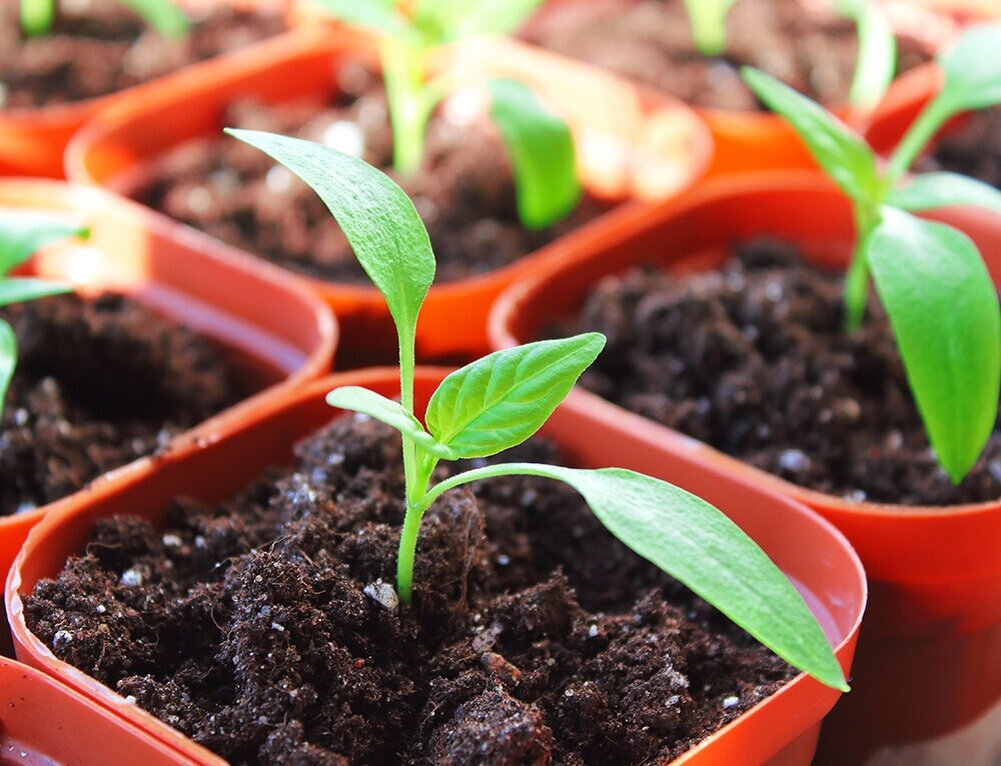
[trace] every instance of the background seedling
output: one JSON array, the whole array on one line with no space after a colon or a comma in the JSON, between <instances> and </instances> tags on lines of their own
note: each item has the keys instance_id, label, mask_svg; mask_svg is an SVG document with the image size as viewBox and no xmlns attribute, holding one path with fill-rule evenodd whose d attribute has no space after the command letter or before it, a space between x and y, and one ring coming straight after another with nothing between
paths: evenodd
<instances>
[{"instance_id":1,"label":"background seedling","mask_svg":"<svg viewBox=\"0 0 1001 766\"><path fill-rule=\"evenodd\" d=\"M893 78L896 64L896 43L892 28L878 4L869 0L834 0L834 6L838 13L854 22L858 41L858 59L848 99L851 108L869 111L878 104ZM726 46L726 20L729 12L738 0L684 0L690 22L692 35L697 49L706 56L722 55Z\"/></svg>"},{"instance_id":2,"label":"background seedling","mask_svg":"<svg viewBox=\"0 0 1001 766\"><path fill-rule=\"evenodd\" d=\"M165 37L182 37L189 31L189 23L183 12L170 0L117 0L120 4L132 10L142 17L147 24ZM33 37L47 34L51 29L55 19L57 4L57 0L20 0L20 16L22 29L26 37Z\"/></svg>"},{"instance_id":3,"label":"background seedling","mask_svg":"<svg viewBox=\"0 0 1001 766\"><path fill-rule=\"evenodd\" d=\"M406 4L411 12L403 13L401 0L315 0L319 6L346 23L376 31L380 36L380 55L393 133L394 167L400 178L411 178L421 164L427 122L440 100L461 84L453 76L428 77L426 62L429 52L442 45L472 36L505 34L517 28L542 0L418 0ZM540 230L562 218L576 206L582 191L576 176L572 137L566 124L545 109L525 85L509 80L490 82L491 115L505 142L514 175L519 216L524 227Z\"/></svg>"},{"instance_id":4,"label":"background seedling","mask_svg":"<svg viewBox=\"0 0 1001 766\"><path fill-rule=\"evenodd\" d=\"M1001 193L986 184L953 173L931 173L904 180L904 175L918 154L944 122L958 113L1001 103L1001 24L972 27L938 60L944 75L944 87L915 120L883 170L871 149L854 133L814 102L759 71L746 68L742 74L759 98L794 127L821 167L851 197L856 225L856 244L845 282L845 322L848 330L858 329L864 315L870 275L886 310L901 353L910 386L938 460L955 484L962 480L978 459L997 419L1001 364L1001 316L996 289L973 241L952 227L918 218L908 213L953 205L975 205L1001 213Z\"/></svg>"},{"instance_id":5,"label":"background seedling","mask_svg":"<svg viewBox=\"0 0 1001 766\"><path fill-rule=\"evenodd\" d=\"M24 212L0 212L0 307L70 291L71 287L63 283L33 278L10 276L10 272L25 261L39 249L50 242L75 236L87 236L87 230L80 226ZM17 363L17 343L15 333L9 324L0 318L0 414Z\"/></svg>"},{"instance_id":6,"label":"background seedling","mask_svg":"<svg viewBox=\"0 0 1001 766\"><path fill-rule=\"evenodd\" d=\"M466 471L432 485L432 475L439 461L489 456L516 445L537 432L604 345L604 336L592 333L561 340L545 341L493 353L448 375L431 396L423 425L414 410L414 349L418 315L434 277L435 262L428 236L410 200L387 176L355 158L319 144L256 131L230 130L231 134L280 161L316 191L338 221L364 269L385 298L399 334L401 398L400 403L360 387L342 387L328 394L330 405L363 412L401 432L406 490L406 508L398 558L397 589L402 602L412 601L414 559L422 515L442 493L471 481L512 474L540 476L561 480L580 492L603 524L624 544L680 580L789 662L837 689L847 689L841 669L821 630L798 593L761 549L724 515L704 501L672 485L625 469L585 470L526 463L498 464Z\"/></svg>"}]
</instances>

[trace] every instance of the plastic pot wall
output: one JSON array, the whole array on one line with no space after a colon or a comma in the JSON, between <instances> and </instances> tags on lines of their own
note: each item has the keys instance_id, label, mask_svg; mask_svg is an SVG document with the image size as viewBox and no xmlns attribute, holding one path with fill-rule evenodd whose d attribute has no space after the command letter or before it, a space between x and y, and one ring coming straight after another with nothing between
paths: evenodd
<instances>
[{"instance_id":1,"label":"plastic pot wall","mask_svg":"<svg viewBox=\"0 0 1001 766\"><path fill-rule=\"evenodd\" d=\"M164 217L102 191L45 180L0 180L0 207L41 210L78 219L92 228L88 242L54 246L40 252L28 265L27 273L70 281L82 294L109 289L121 292L172 321L186 325L219 344L248 375L259 379L261 391L174 440L210 441L246 422L258 408L330 370L337 337L337 325L328 308L292 275L250 258L194 232L187 231ZM140 471L143 465L159 458L145 458L99 478L79 492L28 513L0 518L0 571L5 575L29 529L52 509L77 507L86 502L94 488Z\"/></svg>"},{"instance_id":2,"label":"plastic pot wall","mask_svg":"<svg viewBox=\"0 0 1001 766\"><path fill-rule=\"evenodd\" d=\"M689 109L590 68L564 63L561 59L504 41L477 41L472 45L441 54L437 68L453 66L465 79L478 72L521 77L570 122L578 148L579 172L589 192L610 201L675 194L689 187L705 171L712 147L707 130ZM221 134L223 108L234 99L249 96L272 103L310 98L321 101L337 91L337 73L346 59L375 61L373 40L343 29L320 25L326 33L300 38L296 47L266 61L241 60L240 66L220 67L188 88L173 82L123 101L86 127L71 143L67 153L67 173L70 178L126 192L143 176L150 160L190 138ZM624 204L546 247L506 267L478 277L433 287L422 313L418 333L418 357L435 358L484 352L486 345L486 318L491 301L507 286L562 254L587 248L590 240L633 216L641 203ZM391 362L395 356L395 335L382 296L369 286L313 280L312 284L335 310L344 328L343 358L358 366L373 361Z\"/></svg>"},{"instance_id":3,"label":"plastic pot wall","mask_svg":"<svg viewBox=\"0 0 1001 766\"><path fill-rule=\"evenodd\" d=\"M134 512L160 524L169 500L180 494L212 502L221 501L259 474L266 466L290 461L292 443L329 421L336 414L324 402L325 393L338 385L366 385L388 396L398 392L397 370L384 368L335 375L262 408L256 421L201 450L180 450L156 466L148 465L119 484L102 486L86 504L50 515L32 532L7 580L6 598L19 658L59 679L202 764L221 764L219 759L84 674L60 661L25 627L21 599L41 578L57 576L68 556L79 552L98 517ZM831 526L799 504L761 490L747 482L720 474L715 468L681 455L660 459L643 439L624 433L595 434L589 418L570 408L559 408L543 431L564 447L569 459L581 465L605 465L611 462L675 480L721 507L756 539L802 591L828 635L845 670L849 669L866 596L864 574L853 550ZM821 720L840 695L803 674L675 762L679 764L809 764ZM423 367L417 375L417 401L425 403L445 371Z\"/></svg>"},{"instance_id":4,"label":"plastic pot wall","mask_svg":"<svg viewBox=\"0 0 1001 766\"><path fill-rule=\"evenodd\" d=\"M657 423L627 411L577 387L565 405L603 431L646 439L660 459L683 455L715 467L721 473L804 502L839 527L859 552L869 577L871 598L854 673L853 690L836 709L831 719L852 723L835 728L842 763L861 763L862 754L879 745L926 739L963 725L1001 696L1001 559L997 555L1001 533L1001 502L943 508L922 508L849 502L793 485ZM663 264L666 268L690 271L718 266L734 242L760 235L776 236L798 245L811 261L831 267L846 267L853 231L849 202L824 178L805 171L751 175L741 179L722 179L681 203L663 206L645 223L590 257L566 260L559 268L505 292L491 316L491 337L496 348L541 337L552 319L571 314L601 277L644 263ZM936 217L959 226L977 242L997 283L1001 278L1001 220L960 210Z\"/></svg>"}]
</instances>

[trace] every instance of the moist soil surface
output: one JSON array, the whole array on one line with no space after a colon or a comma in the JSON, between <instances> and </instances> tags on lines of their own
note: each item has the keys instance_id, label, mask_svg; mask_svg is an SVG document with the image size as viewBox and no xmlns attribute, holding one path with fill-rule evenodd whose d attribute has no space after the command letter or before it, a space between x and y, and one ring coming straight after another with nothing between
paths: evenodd
<instances>
[{"instance_id":1,"label":"moist soil surface","mask_svg":"<svg viewBox=\"0 0 1001 766\"><path fill-rule=\"evenodd\" d=\"M313 191L257 149L221 136L187 142L150 164L144 180L128 191L132 197L214 236L294 270L322 279L366 284L368 280L329 211ZM513 177L502 142L485 116L463 115L460 100L458 108L442 108L429 124L423 166L414 178L401 181L427 227L437 257L437 282L453 281L494 270L511 263L597 215L605 208L587 197L571 216L543 231L526 231L518 221ZM325 143L358 156L391 174L392 142L386 102L380 76L361 64L348 62L340 66L337 86L341 90L326 103L303 101L275 106L245 99L230 105L222 120L228 126L269 131Z\"/></svg>"},{"instance_id":2,"label":"moist soil surface","mask_svg":"<svg viewBox=\"0 0 1001 766\"><path fill-rule=\"evenodd\" d=\"M763 108L740 78L739 68L747 64L763 70L829 107L845 105L855 67L858 46L853 22L804 8L800 0L738 0L727 17L727 48L722 56L707 57L695 51L684 0L576 0L548 10L531 22L522 35L533 43L611 70L670 93L691 105L735 111L757 110ZM929 58L914 43L898 39L900 71L907 69Z\"/></svg>"},{"instance_id":3,"label":"moist soil surface","mask_svg":"<svg viewBox=\"0 0 1001 766\"><path fill-rule=\"evenodd\" d=\"M965 121L936 142L932 154L918 160L916 166L919 171L949 171L973 177L1001 189L1001 105L973 113L964 118Z\"/></svg>"},{"instance_id":4,"label":"moist soil surface","mask_svg":"<svg viewBox=\"0 0 1001 766\"><path fill-rule=\"evenodd\" d=\"M0 309L0 317L11 323L18 338L19 359L0 420L0 516L29 511L72 493L101 474L162 448L170 438L241 399L233 368L211 343L185 327L167 323L133 301L111 293L87 301L75 295L52 297Z\"/></svg>"},{"instance_id":5,"label":"moist soil surface","mask_svg":"<svg viewBox=\"0 0 1001 766\"><path fill-rule=\"evenodd\" d=\"M843 332L842 275L805 264L791 246L762 239L738 247L720 270L680 276L652 268L639 268L602 280L584 301L577 317L554 329L554 336L597 330L607 335L608 345L580 383L605 399L708 443L722 451L797 484L857 501L939 505L996 500L1001 494L1001 434L994 432L979 462L959 486L954 486L937 464L912 397L888 322L874 292L870 294L864 325L856 334Z\"/></svg>"},{"instance_id":6,"label":"moist soil surface","mask_svg":"<svg viewBox=\"0 0 1001 766\"><path fill-rule=\"evenodd\" d=\"M222 53L235 50L282 31L284 26L280 16L236 11L221 4L202 12L191 12L191 33L179 39L167 39L151 29L119 0L82 0L58 3L59 11L51 33L43 37L25 39L21 33L17 0L5 0L0 6L0 109L31 108L73 102L113 93Z\"/></svg>"},{"instance_id":7,"label":"moist soil surface","mask_svg":"<svg viewBox=\"0 0 1001 766\"><path fill-rule=\"evenodd\" d=\"M424 517L418 548L413 606L397 605L392 588L404 493L399 438L390 428L361 416L345 416L298 445L294 470L276 471L218 508L179 498L170 508L162 530L132 516L99 521L82 556L71 559L57 581L41 581L26 602L27 624L58 656L94 676L235 764L643 764L679 753L774 690L793 675L792 669L609 535L573 491L555 482L525 477L493 480L446 493ZM560 461L552 446L536 440L508 453L503 459Z\"/></svg>"}]
</instances>

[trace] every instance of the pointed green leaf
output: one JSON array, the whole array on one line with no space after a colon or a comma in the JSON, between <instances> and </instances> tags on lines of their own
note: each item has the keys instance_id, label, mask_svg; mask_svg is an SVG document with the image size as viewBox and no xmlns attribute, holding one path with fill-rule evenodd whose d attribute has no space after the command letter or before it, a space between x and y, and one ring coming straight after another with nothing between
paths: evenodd
<instances>
[{"instance_id":1,"label":"pointed green leaf","mask_svg":"<svg viewBox=\"0 0 1001 766\"><path fill-rule=\"evenodd\" d=\"M886 203L908 211L919 211L951 206L966 205L974 206L1001 213L1001 192L986 183L955 173L942 172L922 174L914 177L888 195Z\"/></svg>"},{"instance_id":2,"label":"pointed green leaf","mask_svg":"<svg viewBox=\"0 0 1001 766\"><path fill-rule=\"evenodd\" d=\"M6 321L0 319L0 415L2 415L8 389L16 366L17 356L17 340L14 331Z\"/></svg>"},{"instance_id":3,"label":"pointed green leaf","mask_svg":"<svg viewBox=\"0 0 1001 766\"><path fill-rule=\"evenodd\" d=\"M318 6L336 19L349 25L385 33L395 36L408 33L409 29L407 22L396 10L397 0L311 0Z\"/></svg>"},{"instance_id":4,"label":"pointed green leaf","mask_svg":"<svg viewBox=\"0 0 1001 766\"><path fill-rule=\"evenodd\" d=\"M1001 317L996 290L973 242L965 235L947 225L926 221L890 207L882 208L882 218L863 244L874 282L891 322L915 399L937 457L953 481L957 484L975 463L993 429L998 413L999 387L1001 383Z\"/></svg>"},{"instance_id":5,"label":"pointed green leaf","mask_svg":"<svg viewBox=\"0 0 1001 766\"><path fill-rule=\"evenodd\" d=\"M570 390L580 375L594 360L604 346L605 338L597 333L589 333L566 339L543 341L495 352L452 373L443 380L429 402L426 415L428 429L439 443L449 448L456 459L488 456L521 443L539 429Z\"/></svg>"},{"instance_id":6,"label":"pointed green leaf","mask_svg":"<svg viewBox=\"0 0 1001 766\"><path fill-rule=\"evenodd\" d=\"M543 0L440 0L417 0L414 12L415 24L428 32L429 39L435 44L450 42L466 37L482 35L504 35L516 31L527 19L536 8L542 4Z\"/></svg>"},{"instance_id":7,"label":"pointed green leaf","mask_svg":"<svg viewBox=\"0 0 1001 766\"><path fill-rule=\"evenodd\" d=\"M0 307L15 303L33 300L44 297L71 292L73 288L69 284L47 280L31 278L10 278L0 280Z\"/></svg>"},{"instance_id":8,"label":"pointed green leaf","mask_svg":"<svg viewBox=\"0 0 1001 766\"><path fill-rule=\"evenodd\" d=\"M702 55L713 56L718 55L724 51L726 42L726 18L731 8L737 0L685 0L685 6L689 19L693 41L696 47Z\"/></svg>"},{"instance_id":9,"label":"pointed green leaf","mask_svg":"<svg viewBox=\"0 0 1001 766\"><path fill-rule=\"evenodd\" d=\"M953 46L938 57L938 63L944 74L944 86L937 99L946 117L957 112L984 108L1001 102L1001 22L974 26L965 30Z\"/></svg>"},{"instance_id":10,"label":"pointed green leaf","mask_svg":"<svg viewBox=\"0 0 1001 766\"><path fill-rule=\"evenodd\" d=\"M817 103L761 71L744 66L741 71L744 80L763 103L790 123L804 142L814 158L829 176L853 199L871 201L877 195L880 186L875 155L863 140Z\"/></svg>"},{"instance_id":11,"label":"pointed green leaf","mask_svg":"<svg viewBox=\"0 0 1001 766\"><path fill-rule=\"evenodd\" d=\"M143 18L146 23L164 37L173 38L184 37L190 30L190 25L186 16L176 3L172 0L118 0L124 5L130 8Z\"/></svg>"},{"instance_id":12,"label":"pointed green leaf","mask_svg":"<svg viewBox=\"0 0 1001 766\"><path fill-rule=\"evenodd\" d=\"M19 210L14 211L8 209L0 211L0 277L25 261L46 244L71 237L86 237L89 233L88 229L78 223L56 219L51 216Z\"/></svg>"},{"instance_id":13,"label":"pointed green leaf","mask_svg":"<svg viewBox=\"0 0 1001 766\"><path fill-rule=\"evenodd\" d=\"M332 390L326 397L326 403L333 407L363 413L395 429L415 442L420 448L439 458L448 459L451 453L435 441L424 429L420 422L412 415L406 411L400 403L363 387L345 386Z\"/></svg>"},{"instance_id":14,"label":"pointed green leaf","mask_svg":"<svg viewBox=\"0 0 1001 766\"><path fill-rule=\"evenodd\" d=\"M409 198L389 177L361 160L318 143L257 131L226 129L227 133L259 149L283 164L316 191L339 223L364 270L384 296L402 338L413 338L421 305L434 278L435 262L427 232Z\"/></svg>"},{"instance_id":15,"label":"pointed green leaf","mask_svg":"<svg viewBox=\"0 0 1001 766\"><path fill-rule=\"evenodd\" d=\"M893 30L881 6L870 0L839 0L838 11L855 22L859 48L855 71L848 98L852 107L867 111L874 109L880 102L893 79L896 67L896 42Z\"/></svg>"},{"instance_id":16,"label":"pointed green leaf","mask_svg":"<svg viewBox=\"0 0 1001 766\"><path fill-rule=\"evenodd\" d=\"M505 142L514 175L520 221L528 229L540 229L553 224L575 208L583 192L576 175L573 138L565 122L542 107L528 87L518 81L499 79L488 83L492 99L491 115Z\"/></svg>"},{"instance_id":17,"label":"pointed green leaf","mask_svg":"<svg viewBox=\"0 0 1001 766\"><path fill-rule=\"evenodd\" d=\"M781 657L831 687L848 691L843 672L824 634L801 595L755 542L725 515L704 500L666 482L620 468L585 470L532 464L530 472L564 481L583 495L594 513L613 535L638 554L669 573Z\"/></svg>"}]
</instances>

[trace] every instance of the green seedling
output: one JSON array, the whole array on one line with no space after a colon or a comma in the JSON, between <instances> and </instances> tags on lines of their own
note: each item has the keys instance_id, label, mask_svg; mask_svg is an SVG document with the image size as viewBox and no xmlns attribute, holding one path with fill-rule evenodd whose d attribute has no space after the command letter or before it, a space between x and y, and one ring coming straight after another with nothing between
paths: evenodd
<instances>
[{"instance_id":1,"label":"green seedling","mask_svg":"<svg viewBox=\"0 0 1001 766\"><path fill-rule=\"evenodd\" d=\"M401 398L398 402L361 387L341 387L329 393L327 400L332 406L364 413L401 432L406 491L406 509L398 555L397 592L405 604L412 600L414 561L422 517L433 502L448 490L481 479L514 474L540 476L563 481L581 493L602 523L623 543L682 582L792 664L833 687L847 690L842 671L820 628L796 590L762 550L723 514L699 498L665 482L623 469L584 470L537 464L498 464L470 470L433 484L432 475L439 461L490 456L521 443L539 429L604 346L604 336L592 333L561 340L545 341L493 353L446 376L430 399L423 424L414 410L415 336L419 313L435 274L435 261L428 235L411 201L391 179L360 160L323 145L261 132L229 129L230 134L264 152L296 174L319 194L342 228L363 268L384 297L396 326L399 341Z\"/></svg>"},{"instance_id":2,"label":"green seedling","mask_svg":"<svg viewBox=\"0 0 1001 766\"><path fill-rule=\"evenodd\" d=\"M854 22L858 41L858 57L848 99L850 107L860 110L870 110L878 104L893 78L896 64L896 41L889 22L877 3L867 0L835 0L834 6L838 13ZM726 21L728 13L738 0L684 0L696 48L706 56L722 55L726 45Z\"/></svg>"},{"instance_id":3,"label":"green seedling","mask_svg":"<svg viewBox=\"0 0 1001 766\"><path fill-rule=\"evenodd\" d=\"M73 288L63 283L35 278L10 276L10 272L24 262L43 246L51 242L75 236L87 236L87 229L82 227L50 218L23 212L0 212L0 307L67 292ZM12 326L0 318L0 414L17 363L17 342Z\"/></svg>"},{"instance_id":4,"label":"green seedling","mask_svg":"<svg viewBox=\"0 0 1001 766\"><path fill-rule=\"evenodd\" d=\"M118 0L120 4L132 10L144 19L149 26L165 37L183 37L189 30L189 22L183 12L170 0ZM42 36L49 33L55 20L57 0L20 0L20 16L23 33L28 37Z\"/></svg>"},{"instance_id":5,"label":"green seedling","mask_svg":"<svg viewBox=\"0 0 1001 766\"><path fill-rule=\"evenodd\" d=\"M914 216L910 213L954 205L973 205L1001 213L1001 193L986 184L953 173L935 173L903 178L916 157L945 121L958 113L1001 103L1001 24L972 27L938 61L944 75L944 87L915 120L883 169L865 142L819 105L759 71L745 68L743 75L758 97L793 126L820 166L852 200L857 238L845 283L844 306L846 329L857 330L865 312L870 276L889 318L906 370L907 377L937 459L955 484L962 480L976 462L996 423L1001 375L1001 317L996 289L974 243L959 230Z\"/></svg>"},{"instance_id":6,"label":"green seedling","mask_svg":"<svg viewBox=\"0 0 1001 766\"><path fill-rule=\"evenodd\" d=\"M426 62L429 53L440 46L471 36L504 34L518 27L542 0L417 0L411 3L398 0L315 0L318 5L345 23L376 31L380 36L380 55L393 133L394 168L400 178L411 178L421 166L427 122L440 101L461 84L453 75L428 76ZM492 117L503 138L512 165L520 220L527 229L542 229L559 220L575 208L582 192L575 170L575 153L571 134L565 122L546 110L525 85L511 80L495 80L488 83ZM403 13L401 5L410 6L412 13Z\"/></svg>"}]
</instances>

